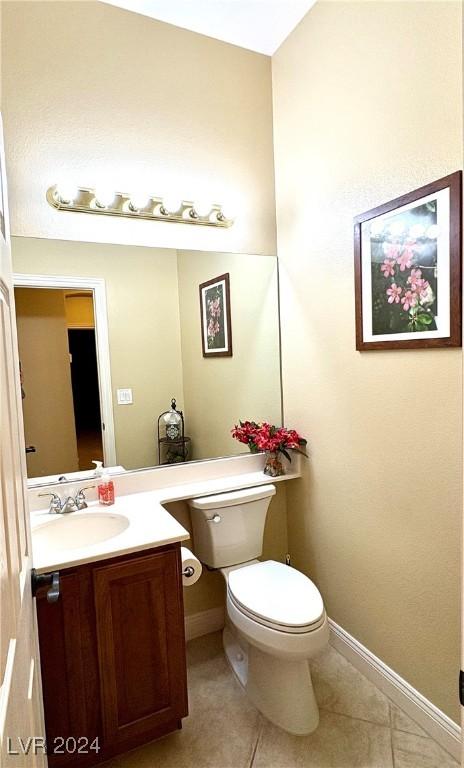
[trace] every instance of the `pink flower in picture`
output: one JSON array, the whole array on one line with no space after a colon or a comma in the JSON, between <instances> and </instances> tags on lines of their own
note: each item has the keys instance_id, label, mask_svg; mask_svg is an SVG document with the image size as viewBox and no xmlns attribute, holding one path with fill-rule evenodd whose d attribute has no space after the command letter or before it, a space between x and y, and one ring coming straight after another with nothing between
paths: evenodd
<instances>
[{"instance_id":1,"label":"pink flower in picture","mask_svg":"<svg viewBox=\"0 0 464 768\"><path fill-rule=\"evenodd\" d=\"M385 291L388 296L388 303L392 304L394 303L398 304L400 301L400 296L402 292L402 288L394 283Z\"/></svg>"},{"instance_id":2,"label":"pink flower in picture","mask_svg":"<svg viewBox=\"0 0 464 768\"><path fill-rule=\"evenodd\" d=\"M395 265L395 260L385 259L383 264L382 264L380 268L383 273L383 275L386 279L390 276L394 277L395 271L394 269Z\"/></svg>"},{"instance_id":3,"label":"pink flower in picture","mask_svg":"<svg viewBox=\"0 0 464 768\"><path fill-rule=\"evenodd\" d=\"M407 279L407 283L411 285L413 291L414 289L415 291L415 287L421 279L422 273L420 269L412 269L410 274L408 278Z\"/></svg>"},{"instance_id":4,"label":"pink flower in picture","mask_svg":"<svg viewBox=\"0 0 464 768\"><path fill-rule=\"evenodd\" d=\"M417 293L407 290L401 300L403 307L404 311L408 311L411 308L417 305Z\"/></svg>"},{"instance_id":5,"label":"pink flower in picture","mask_svg":"<svg viewBox=\"0 0 464 768\"><path fill-rule=\"evenodd\" d=\"M209 313L211 317L219 317L221 313L220 303L220 299L221 298L217 297L213 300L208 301L208 307Z\"/></svg>"},{"instance_id":6,"label":"pink flower in picture","mask_svg":"<svg viewBox=\"0 0 464 768\"><path fill-rule=\"evenodd\" d=\"M218 332L219 333L220 328L219 324L214 318L210 318L208 325L207 333L210 338L214 339L214 338Z\"/></svg>"},{"instance_id":7,"label":"pink flower in picture","mask_svg":"<svg viewBox=\"0 0 464 768\"><path fill-rule=\"evenodd\" d=\"M406 269L411 267L414 254L410 248L405 247L401 255L397 259L397 263L400 268L400 271L404 271Z\"/></svg>"},{"instance_id":8,"label":"pink flower in picture","mask_svg":"<svg viewBox=\"0 0 464 768\"><path fill-rule=\"evenodd\" d=\"M423 279L418 279L414 286L414 290L422 297L424 297L428 292L430 285L428 281Z\"/></svg>"},{"instance_id":9,"label":"pink flower in picture","mask_svg":"<svg viewBox=\"0 0 464 768\"><path fill-rule=\"evenodd\" d=\"M429 282L422 278L422 271L419 269L412 269L410 275L407 279L407 283L411 286L411 291L423 297L428 293L429 286Z\"/></svg>"}]
</instances>

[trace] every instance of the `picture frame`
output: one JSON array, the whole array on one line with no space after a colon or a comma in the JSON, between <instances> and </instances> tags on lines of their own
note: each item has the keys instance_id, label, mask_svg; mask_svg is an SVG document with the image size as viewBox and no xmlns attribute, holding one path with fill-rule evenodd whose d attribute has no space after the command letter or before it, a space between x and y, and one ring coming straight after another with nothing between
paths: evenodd
<instances>
[{"instance_id":1,"label":"picture frame","mask_svg":"<svg viewBox=\"0 0 464 768\"><path fill-rule=\"evenodd\" d=\"M461 271L462 203L462 170L449 175L359 215L354 218L354 262L355 284L356 350L371 350L461 347Z\"/></svg>"},{"instance_id":2,"label":"picture frame","mask_svg":"<svg viewBox=\"0 0 464 768\"><path fill-rule=\"evenodd\" d=\"M230 277L228 272L198 285L199 286L202 347L203 357L229 357L233 356L232 341L231 312L230 295Z\"/></svg>"}]
</instances>

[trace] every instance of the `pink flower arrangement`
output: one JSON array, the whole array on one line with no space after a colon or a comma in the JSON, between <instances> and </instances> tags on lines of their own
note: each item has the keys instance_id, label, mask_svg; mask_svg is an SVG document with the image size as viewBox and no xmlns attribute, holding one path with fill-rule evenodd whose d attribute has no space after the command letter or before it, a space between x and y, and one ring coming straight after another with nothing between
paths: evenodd
<instances>
[{"instance_id":1,"label":"pink flower arrangement","mask_svg":"<svg viewBox=\"0 0 464 768\"><path fill-rule=\"evenodd\" d=\"M422 251L422 245L412 238L407 236L404 240L397 236L396 242L383 242L383 260L378 267L384 285L377 283L380 291L385 290L386 307L390 305L392 310L383 321L387 326L387 330L392 329L396 332L409 331L427 331L434 323L434 317L432 307L435 300L434 290L430 282L423 277L423 270L434 268L427 264L420 269L419 265ZM381 306L382 301L380 296L377 300Z\"/></svg>"},{"instance_id":2,"label":"pink flower arrangement","mask_svg":"<svg viewBox=\"0 0 464 768\"><path fill-rule=\"evenodd\" d=\"M291 457L287 450L292 449L307 456L303 448L308 442L303 438L294 430L290 430L283 427L277 427L266 422L258 423L251 421L240 421L231 431L232 436L240 442L248 445L251 451L255 453L260 451L279 452L283 453L290 462Z\"/></svg>"}]
</instances>

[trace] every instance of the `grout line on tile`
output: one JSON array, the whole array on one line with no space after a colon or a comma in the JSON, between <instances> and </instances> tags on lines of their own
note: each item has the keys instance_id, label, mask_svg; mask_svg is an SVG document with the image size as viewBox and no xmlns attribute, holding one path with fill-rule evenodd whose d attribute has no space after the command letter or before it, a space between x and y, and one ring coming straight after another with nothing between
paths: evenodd
<instances>
[{"instance_id":1,"label":"grout line on tile","mask_svg":"<svg viewBox=\"0 0 464 768\"><path fill-rule=\"evenodd\" d=\"M337 711L323 706L319 706L320 711L322 711L351 719L367 723L381 727L391 728L390 719L390 715L388 721L383 723L365 718Z\"/></svg>"},{"instance_id":2,"label":"grout line on tile","mask_svg":"<svg viewBox=\"0 0 464 768\"><path fill-rule=\"evenodd\" d=\"M338 712L331 710L326 709L323 707L319 707L320 711L335 715L338 717L342 717L347 719L365 723L376 726L376 727L391 730L389 723L383 723L375 722L344 713Z\"/></svg>"},{"instance_id":3,"label":"grout line on tile","mask_svg":"<svg viewBox=\"0 0 464 768\"><path fill-rule=\"evenodd\" d=\"M423 735L416 734L409 731L403 731L396 728L392 730L392 735L396 731L407 735L414 736L418 740L426 741L430 742L436 746L456 763L456 768L460 768L460 764L456 762L454 754L447 749L426 733ZM415 754L415 752L410 752L409 750L402 748L402 751L408 754Z\"/></svg>"},{"instance_id":4,"label":"grout line on tile","mask_svg":"<svg viewBox=\"0 0 464 768\"><path fill-rule=\"evenodd\" d=\"M248 768L252 768L255 758L259 743L264 727L264 722L263 718L259 715L259 724L257 736L255 744L252 753Z\"/></svg>"},{"instance_id":5,"label":"grout line on tile","mask_svg":"<svg viewBox=\"0 0 464 768\"><path fill-rule=\"evenodd\" d=\"M390 727L390 742L392 762L392 768L395 768L395 753L394 749L393 726L393 714L392 703L390 700L389 702Z\"/></svg>"}]
</instances>

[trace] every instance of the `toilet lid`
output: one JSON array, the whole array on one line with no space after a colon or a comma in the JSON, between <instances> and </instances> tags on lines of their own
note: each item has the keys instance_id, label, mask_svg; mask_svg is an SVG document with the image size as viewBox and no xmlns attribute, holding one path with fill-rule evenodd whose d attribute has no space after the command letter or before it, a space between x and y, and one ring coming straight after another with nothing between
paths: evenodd
<instances>
[{"instance_id":1,"label":"toilet lid","mask_svg":"<svg viewBox=\"0 0 464 768\"><path fill-rule=\"evenodd\" d=\"M228 587L234 601L245 610L265 622L291 628L301 628L320 623L324 613L324 607L321 595L311 580L298 570L278 562L270 560L242 567L228 573Z\"/></svg>"}]
</instances>

